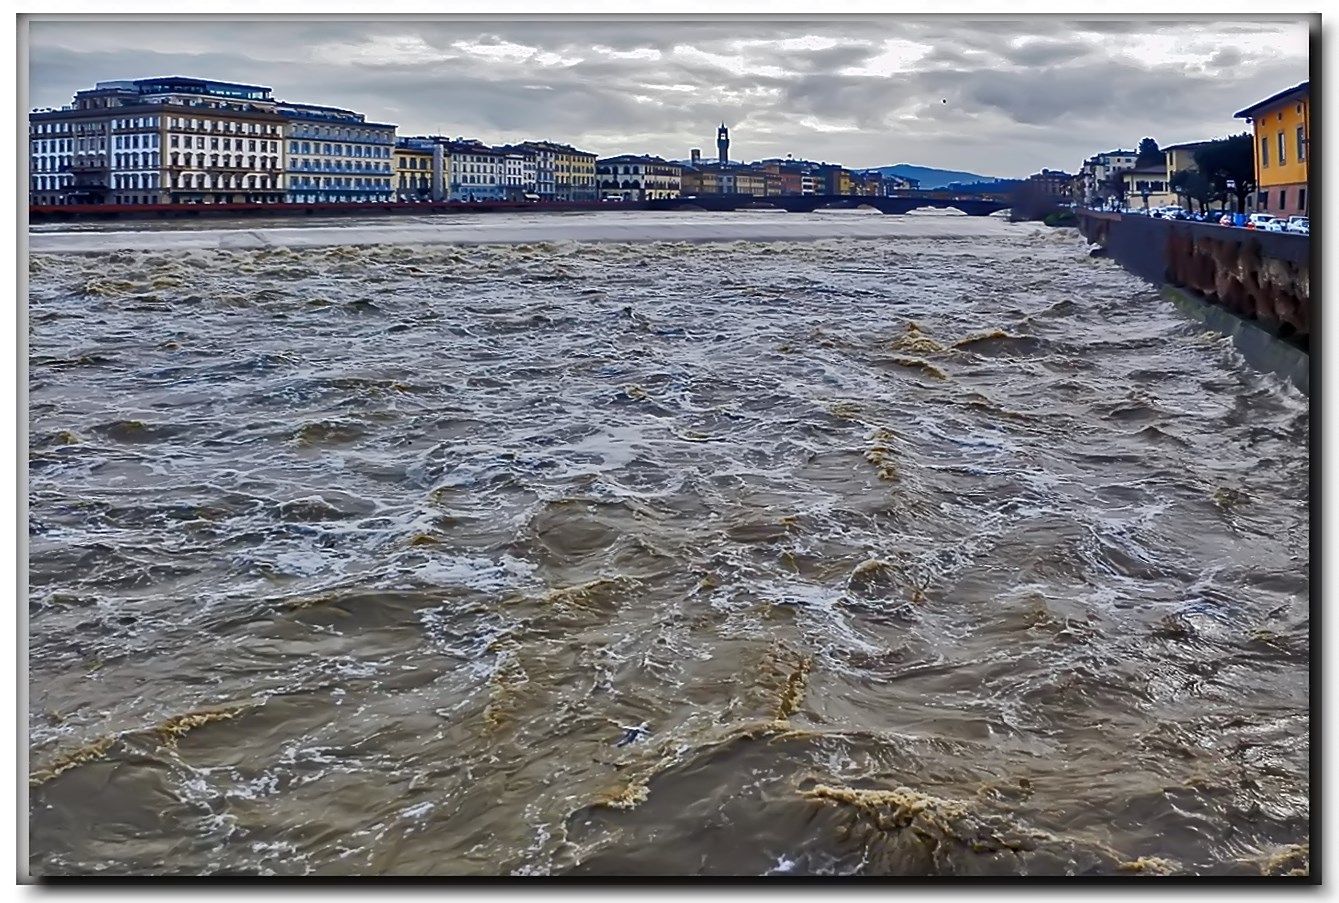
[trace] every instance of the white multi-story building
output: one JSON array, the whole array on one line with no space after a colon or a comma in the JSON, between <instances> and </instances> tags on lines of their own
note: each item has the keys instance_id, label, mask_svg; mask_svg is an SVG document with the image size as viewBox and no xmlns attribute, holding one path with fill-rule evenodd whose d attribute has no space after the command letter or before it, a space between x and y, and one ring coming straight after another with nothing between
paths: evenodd
<instances>
[{"instance_id":1,"label":"white multi-story building","mask_svg":"<svg viewBox=\"0 0 1339 903\"><path fill-rule=\"evenodd\" d=\"M272 203L283 199L283 119L275 113L268 87L178 77L101 82L75 95L73 104L58 110L40 110L30 113L31 188L34 204Z\"/></svg>"},{"instance_id":2,"label":"white multi-story building","mask_svg":"<svg viewBox=\"0 0 1339 903\"><path fill-rule=\"evenodd\" d=\"M367 122L363 114L339 108L281 102L275 109L288 121L287 142L288 201L294 203L364 203L389 202L395 199L393 157L396 138L396 125Z\"/></svg>"},{"instance_id":3,"label":"white multi-story building","mask_svg":"<svg viewBox=\"0 0 1339 903\"><path fill-rule=\"evenodd\" d=\"M542 143L528 143L521 146L534 155L535 161L535 191L543 200L553 200L556 194L556 156L554 146Z\"/></svg>"},{"instance_id":4,"label":"white multi-story building","mask_svg":"<svg viewBox=\"0 0 1339 903\"><path fill-rule=\"evenodd\" d=\"M597 185L602 197L621 197L625 200L645 200L679 197L681 190L683 167L658 157L639 155L622 155L598 160L595 169Z\"/></svg>"},{"instance_id":5,"label":"white multi-story building","mask_svg":"<svg viewBox=\"0 0 1339 903\"><path fill-rule=\"evenodd\" d=\"M1113 175L1118 172L1133 169L1137 166L1138 154L1136 150L1117 150L1098 154L1085 161L1079 172L1081 186L1082 202L1090 206L1105 206L1113 202L1116 193L1111 184Z\"/></svg>"},{"instance_id":6,"label":"white multi-story building","mask_svg":"<svg viewBox=\"0 0 1339 903\"><path fill-rule=\"evenodd\" d=\"M503 158L503 179L504 193L509 199L516 200L528 196L537 197L538 177L538 153L533 149L523 145L496 148L505 154Z\"/></svg>"},{"instance_id":7,"label":"white multi-story building","mask_svg":"<svg viewBox=\"0 0 1339 903\"><path fill-rule=\"evenodd\" d=\"M83 123L63 119L37 118L43 114L71 111L73 107L67 106L61 111L48 108L34 111L29 123L30 145L30 203L40 205L67 204L74 177L72 172L76 149L80 150L78 157L81 167L91 156L106 157L106 139L101 130L90 138L82 127Z\"/></svg>"},{"instance_id":8,"label":"white multi-story building","mask_svg":"<svg viewBox=\"0 0 1339 903\"><path fill-rule=\"evenodd\" d=\"M445 145L449 156L447 187L449 201L466 201L499 200L505 198L505 152L488 147L477 141L467 141L460 139Z\"/></svg>"}]
</instances>

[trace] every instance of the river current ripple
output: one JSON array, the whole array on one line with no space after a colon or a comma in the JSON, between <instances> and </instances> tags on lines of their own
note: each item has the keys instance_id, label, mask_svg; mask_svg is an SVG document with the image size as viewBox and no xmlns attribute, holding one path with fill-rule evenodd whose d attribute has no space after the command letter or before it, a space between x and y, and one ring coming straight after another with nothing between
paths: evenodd
<instances>
[{"instance_id":1,"label":"river current ripple","mask_svg":"<svg viewBox=\"0 0 1339 903\"><path fill-rule=\"evenodd\" d=\"M695 242L669 241L565 242L557 218L550 241L502 244L443 244L33 253L29 265L29 622L30 868L36 874L466 875L531 874L1287 874L1309 869L1308 400L1273 376L1259 373L1113 262L1090 259L1074 232L979 218L884 217L885 238ZM636 231L638 213L601 216Z\"/></svg>"}]
</instances>

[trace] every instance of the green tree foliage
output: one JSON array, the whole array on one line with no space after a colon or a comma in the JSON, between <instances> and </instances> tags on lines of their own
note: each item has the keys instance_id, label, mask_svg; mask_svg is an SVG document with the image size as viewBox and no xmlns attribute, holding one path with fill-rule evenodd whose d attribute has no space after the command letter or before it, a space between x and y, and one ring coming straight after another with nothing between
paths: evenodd
<instances>
[{"instance_id":1,"label":"green tree foliage","mask_svg":"<svg viewBox=\"0 0 1339 903\"><path fill-rule=\"evenodd\" d=\"M1172 190L1181 198L1187 199L1191 202L1198 201L1202 212L1207 210L1210 203L1222 197L1215 192L1212 181L1198 170L1180 170L1173 174L1170 183ZM1193 202L1187 208L1193 210Z\"/></svg>"},{"instance_id":2,"label":"green tree foliage","mask_svg":"<svg viewBox=\"0 0 1339 903\"><path fill-rule=\"evenodd\" d=\"M1160 164L1164 162L1164 155L1155 139L1146 136L1140 142L1138 146L1136 165L1142 167Z\"/></svg>"},{"instance_id":3,"label":"green tree foliage","mask_svg":"<svg viewBox=\"0 0 1339 903\"><path fill-rule=\"evenodd\" d=\"M1196 166L1207 178L1215 193L1223 197L1234 196L1237 201L1237 213L1244 213L1246 200L1256 190L1254 148L1254 139L1252 133L1242 133L1222 139L1218 139L1201 146L1194 151ZM1234 183L1232 187L1228 187L1229 182Z\"/></svg>"}]
</instances>

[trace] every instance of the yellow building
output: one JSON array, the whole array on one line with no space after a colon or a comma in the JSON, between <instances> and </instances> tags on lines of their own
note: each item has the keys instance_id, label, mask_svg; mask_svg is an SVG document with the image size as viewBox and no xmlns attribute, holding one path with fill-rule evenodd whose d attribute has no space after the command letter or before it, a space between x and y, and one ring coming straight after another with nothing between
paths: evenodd
<instances>
[{"instance_id":1,"label":"yellow building","mask_svg":"<svg viewBox=\"0 0 1339 903\"><path fill-rule=\"evenodd\" d=\"M1170 192L1174 176L1179 172L1185 171L1190 172L1197 171L1198 167L1194 155L1197 149L1212 142L1204 141L1200 142L1191 142L1168 146L1161 149L1165 159L1165 180ZM1193 208L1193 201L1187 201L1186 203Z\"/></svg>"},{"instance_id":2,"label":"yellow building","mask_svg":"<svg viewBox=\"0 0 1339 903\"><path fill-rule=\"evenodd\" d=\"M596 184L596 154L582 151L568 145L547 141L529 141L522 146L536 154L537 193L543 198L561 201L590 201L599 200Z\"/></svg>"},{"instance_id":3,"label":"yellow building","mask_svg":"<svg viewBox=\"0 0 1339 903\"><path fill-rule=\"evenodd\" d=\"M393 153L395 197L397 201L407 201L428 200L432 198L432 177L433 151L422 148L397 146Z\"/></svg>"},{"instance_id":4,"label":"yellow building","mask_svg":"<svg viewBox=\"0 0 1339 903\"><path fill-rule=\"evenodd\" d=\"M1173 176L1179 171L1196 171L1198 167L1195 160L1194 154L1197 149L1212 142L1205 141L1185 143L1162 148L1166 160L1165 175L1166 179L1169 183Z\"/></svg>"},{"instance_id":5,"label":"yellow building","mask_svg":"<svg viewBox=\"0 0 1339 903\"><path fill-rule=\"evenodd\" d=\"M767 180L764 173L751 170L740 169L735 172L735 192L739 194L748 195L755 197L767 197Z\"/></svg>"},{"instance_id":6,"label":"yellow building","mask_svg":"<svg viewBox=\"0 0 1339 903\"><path fill-rule=\"evenodd\" d=\"M558 200L588 201L597 199L596 176L596 154L581 151L567 145L555 145L554 150L554 163L556 196Z\"/></svg>"},{"instance_id":7,"label":"yellow building","mask_svg":"<svg viewBox=\"0 0 1339 903\"><path fill-rule=\"evenodd\" d=\"M838 194L844 196L849 196L853 194L852 183L852 173L843 167L838 174Z\"/></svg>"},{"instance_id":8,"label":"yellow building","mask_svg":"<svg viewBox=\"0 0 1339 903\"><path fill-rule=\"evenodd\" d=\"M1278 216L1309 215L1309 80L1273 95L1236 113L1234 117L1246 119L1253 127L1257 192L1257 210Z\"/></svg>"},{"instance_id":9,"label":"yellow building","mask_svg":"<svg viewBox=\"0 0 1339 903\"><path fill-rule=\"evenodd\" d=\"M706 194L719 194L721 190L718 171L708 165L695 167L690 165L683 167L681 182L681 196L694 196Z\"/></svg>"}]
</instances>

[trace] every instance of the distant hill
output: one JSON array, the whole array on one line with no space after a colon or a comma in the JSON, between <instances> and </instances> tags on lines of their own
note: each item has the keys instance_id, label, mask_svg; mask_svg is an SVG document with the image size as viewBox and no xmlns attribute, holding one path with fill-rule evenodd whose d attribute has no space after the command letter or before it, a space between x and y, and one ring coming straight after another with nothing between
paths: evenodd
<instances>
[{"instance_id":1,"label":"distant hill","mask_svg":"<svg viewBox=\"0 0 1339 903\"><path fill-rule=\"evenodd\" d=\"M990 176L985 176L969 172L947 170L904 164L873 168L885 176L892 175L919 180L921 189L930 190L944 188L951 185L964 186L980 183L1011 183L1016 180L1003 180ZM674 160L670 162L682 165L691 165L691 160ZM703 157L703 163L714 163L716 159Z\"/></svg>"},{"instance_id":2,"label":"distant hill","mask_svg":"<svg viewBox=\"0 0 1339 903\"><path fill-rule=\"evenodd\" d=\"M995 177L960 171L952 171L906 164L899 164L875 168L885 176L892 175L919 181L921 189L930 190L944 187L954 183L966 184L998 181Z\"/></svg>"}]
</instances>

